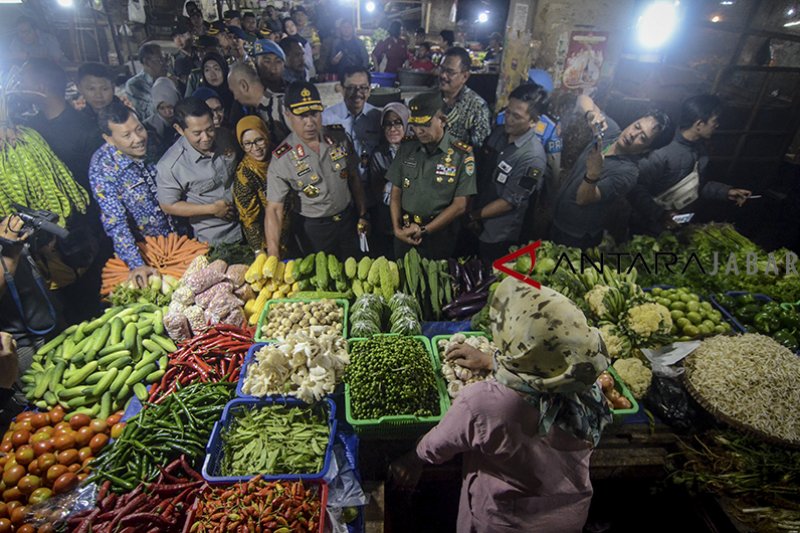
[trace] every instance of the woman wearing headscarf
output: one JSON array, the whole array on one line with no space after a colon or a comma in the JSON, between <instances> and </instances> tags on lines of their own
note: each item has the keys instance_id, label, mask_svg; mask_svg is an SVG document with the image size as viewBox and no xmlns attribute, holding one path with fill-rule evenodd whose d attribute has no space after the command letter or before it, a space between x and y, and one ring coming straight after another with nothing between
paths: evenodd
<instances>
[{"instance_id":1,"label":"woman wearing headscarf","mask_svg":"<svg viewBox=\"0 0 800 533\"><path fill-rule=\"evenodd\" d=\"M498 349L492 358L467 346L448 354L448 358L466 367L493 369L493 379L473 384L463 389L440 423L422 438L414 451L392 464L392 475L401 486L413 487L419 479L423 463L444 463L463 452L463 477L457 529L459 533L581 532L587 517L592 494L589 472L590 456L611 416L596 379L607 366L607 352L597 329L588 326L585 316L568 298L546 287L538 289L509 277L500 283L491 301L490 316L494 343Z\"/></svg>"},{"instance_id":2,"label":"woman wearing headscarf","mask_svg":"<svg viewBox=\"0 0 800 533\"><path fill-rule=\"evenodd\" d=\"M300 34L295 21L290 17L288 17L282 20L284 33L290 38L300 43L304 52L304 61L308 77L308 79L316 78L316 70L313 57L313 51L310 42Z\"/></svg>"},{"instance_id":3,"label":"woman wearing headscarf","mask_svg":"<svg viewBox=\"0 0 800 533\"><path fill-rule=\"evenodd\" d=\"M155 81L151 90L151 95L157 111L144 123L149 134L148 143L151 149L147 155L157 161L175 141L178 135L173 126L173 120L174 108L180 99L180 95L174 82L166 77L159 77Z\"/></svg>"},{"instance_id":4,"label":"woman wearing headscarf","mask_svg":"<svg viewBox=\"0 0 800 533\"><path fill-rule=\"evenodd\" d=\"M209 52L202 58L202 80L199 87L206 87L215 91L222 103L229 125L236 124L238 120L243 114L241 106L235 99L228 85L228 65L223 56L215 52Z\"/></svg>"},{"instance_id":5,"label":"woman wearing headscarf","mask_svg":"<svg viewBox=\"0 0 800 533\"><path fill-rule=\"evenodd\" d=\"M269 136L267 128L262 119L257 116L246 116L239 121L236 128L236 137L245 154L237 167L233 190L234 201L238 211L248 245L256 252L266 249L265 232L266 186L266 178L271 153Z\"/></svg>"},{"instance_id":6,"label":"woman wearing headscarf","mask_svg":"<svg viewBox=\"0 0 800 533\"><path fill-rule=\"evenodd\" d=\"M382 255L392 259L394 255L393 242L393 230L389 206L391 194L391 183L384 177L395 156L406 133L410 112L407 106L398 102L393 102L388 104L383 108L381 116L381 123L383 135L379 144L371 155L368 168L368 178L369 188L366 193L372 195L372 200L367 204L375 206L372 213L374 242L370 242L370 248L377 258Z\"/></svg>"}]
</instances>

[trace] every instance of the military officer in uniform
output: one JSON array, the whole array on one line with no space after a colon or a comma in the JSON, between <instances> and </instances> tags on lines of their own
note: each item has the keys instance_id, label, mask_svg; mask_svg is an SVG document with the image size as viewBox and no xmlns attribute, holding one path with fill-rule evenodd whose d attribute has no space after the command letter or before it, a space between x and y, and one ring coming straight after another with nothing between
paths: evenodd
<instances>
[{"instance_id":1,"label":"military officer in uniform","mask_svg":"<svg viewBox=\"0 0 800 533\"><path fill-rule=\"evenodd\" d=\"M395 257L401 257L414 246L422 256L435 259L451 258L455 250L460 225L458 220L467 211L468 197L476 193L475 160L470 146L453 138L446 130L446 118L442 110L444 103L439 92L422 94L411 100L409 107L411 112L409 120L417 139L408 139L402 143L386 175L387 179L393 184L390 205L395 241Z\"/></svg>"},{"instance_id":2,"label":"military officer in uniform","mask_svg":"<svg viewBox=\"0 0 800 533\"><path fill-rule=\"evenodd\" d=\"M479 236L480 258L489 265L494 260L507 254L509 247L519 242L530 197L541 184L546 166L545 149L536 134L536 127L546 106L547 94L539 85L525 84L514 89L510 94L503 125L496 126L484 144L478 151L478 197L468 216L470 229Z\"/></svg>"},{"instance_id":3,"label":"military officer in uniform","mask_svg":"<svg viewBox=\"0 0 800 533\"><path fill-rule=\"evenodd\" d=\"M309 82L294 82L288 86L284 97L286 121L292 132L273 152L267 176L267 190L266 233L268 254L279 255L279 242L283 221L284 203L293 192L299 196L299 216L295 226L305 253L323 251L334 254L341 260L359 255L358 234L366 234L369 226L363 191L357 170L359 162L345 131L341 126L322 127L323 106L317 88Z\"/></svg>"}]
</instances>

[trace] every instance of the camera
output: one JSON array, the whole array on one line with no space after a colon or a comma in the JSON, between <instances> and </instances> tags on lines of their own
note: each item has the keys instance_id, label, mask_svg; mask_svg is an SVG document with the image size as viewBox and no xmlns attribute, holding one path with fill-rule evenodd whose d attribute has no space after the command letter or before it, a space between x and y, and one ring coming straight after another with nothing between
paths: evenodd
<instances>
[{"instance_id":1,"label":"camera","mask_svg":"<svg viewBox=\"0 0 800 533\"><path fill-rule=\"evenodd\" d=\"M31 248L35 249L51 241L54 236L63 239L69 237L69 232L65 229L57 225L58 215L46 210L35 210L15 203L11 205L16 211L15 215L23 221L23 226L20 232L32 236L29 240ZM18 243L0 237L0 244L10 246Z\"/></svg>"}]
</instances>

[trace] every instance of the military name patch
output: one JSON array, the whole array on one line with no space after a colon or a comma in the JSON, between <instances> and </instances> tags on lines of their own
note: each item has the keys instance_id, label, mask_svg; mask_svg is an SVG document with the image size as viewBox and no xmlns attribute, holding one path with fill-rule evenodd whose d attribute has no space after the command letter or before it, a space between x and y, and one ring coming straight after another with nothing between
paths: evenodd
<instances>
[{"instance_id":1,"label":"military name patch","mask_svg":"<svg viewBox=\"0 0 800 533\"><path fill-rule=\"evenodd\" d=\"M403 161L404 166L405 165L414 168L417 166L417 162L416 159L407 159Z\"/></svg>"},{"instance_id":2,"label":"military name patch","mask_svg":"<svg viewBox=\"0 0 800 533\"><path fill-rule=\"evenodd\" d=\"M467 157L466 157L464 161L465 165L465 171L468 176L472 176L474 174L475 168L475 161L474 157L471 155Z\"/></svg>"}]
</instances>

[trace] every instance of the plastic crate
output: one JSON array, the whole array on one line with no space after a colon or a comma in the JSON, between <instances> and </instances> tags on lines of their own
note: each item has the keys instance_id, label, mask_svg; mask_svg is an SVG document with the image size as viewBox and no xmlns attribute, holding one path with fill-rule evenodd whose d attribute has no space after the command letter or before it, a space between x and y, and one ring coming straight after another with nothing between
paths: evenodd
<instances>
[{"instance_id":1,"label":"plastic crate","mask_svg":"<svg viewBox=\"0 0 800 533\"><path fill-rule=\"evenodd\" d=\"M440 340L447 340L457 334L461 334L467 337L483 336L491 341L491 336L483 332L477 331L463 331L461 332L445 335L437 335L431 338L431 349L433 354L436 358L439 365L438 371L441 375L441 370L442 358L440 354L440 350L438 345ZM447 382L445 378L445 384L447 387ZM451 398L450 402L452 402ZM449 392L448 397L449 399Z\"/></svg>"},{"instance_id":2,"label":"plastic crate","mask_svg":"<svg viewBox=\"0 0 800 533\"><path fill-rule=\"evenodd\" d=\"M733 326L739 331L743 333L747 331L746 327L734 316L732 311L721 305L712 293L710 300L713 306L720 311ZM755 300L766 303L773 301L771 298L763 294L757 293L752 293ZM729 291L724 293L726 296L730 296L735 298L746 294L752 294L744 291Z\"/></svg>"},{"instance_id":3,"label":"plastic crate","mask_svg":"<svg viewBox=\"0 0 800 533\"><path fill-rule=\"evenodd\" d=\"M345 383L345 413L347 422L353 427L356 434L362 438L382 439L413 438L417 437L440 422L443 415L449 409L450 401L443 378L442 379L438 356L434 354L428 338L423 336L412 336L422 343L427 352L433 368L436 381L436 386L439 397L440 414L427 417L420 417L413 415L395 415L385 416L378 419L355 419L351 409L351 398L349 384ZM348 340L349 344L366 341L370 339L358 338ZM391 336L395 334L380 334L372 337Z\"/></svg>"},{"instance_id":4,"label":"plastic crate","mask_svg":"<svg viewBox=\"0 0 800 533\"><path fill-rule=\"evenodd\" d=\"M268 300L263 309L259 317L255 334L255 342L263 342L271 340L263 337L261 332L263 324L267 317L270 306L279 303L302 302L312 302L324 300L324 298L314 299L303 299L288 298L284 299L280 299ZM342 337L347 338L349 308L349 302L344 299L334 299L333 301L343 308Z\"/></svg>"},{"instance_id":5,"label":"plastic crate","mask_svg":"<svg viewBox=\"0 0 800 533\"><path fill-rule=\"evenodd\" d=\"M219 474L219 466L223 455L221 430L228 427L233 418L233 414L241 409L264 408L270 408L274 406L282 406L311 408L311 406L295 398L283 397L276 398L254 399L239 398L232 400L225 406L221 419L214 426L208 443L206 447L206 454L202 469L202 475L210 483L232 483L249 480L256 475L261 475L266 480L321 480L329 468L332 456L337 424L335 403L330 399L326 399L315 405L326 405L328 410L328 423L330 431L330 436L325 452L323 464L320 471L314 473L265 475L259 472L254 472L244 476L223 476Z\"/></svg>"},{"instance_id":6,"label":"plastic crate","mask_svg":"<svg viewBox=\"0 0 800 533\"><path fill-rule=\"evenodd\" d=\"M320 523L318 533L326 533L326 521L327 515L326 511L328 498L329 489L327 483L321 480L304 480L303 483L306 488L310 486L315 486L319 487L320 495ZM195 522L197 513L197 508L201 499L197 498L188 511L182 532L183 533L190 533Z\"/></svg>"},{"instance_id":7,"label":"plastic crate","mask_svg":"<svg viewBox=\"0 0 800 533\"><path fill-rule=\"evenodd\" d=\"M264 342L260 343L257 343L251 346L242 364L236 390L236 395L238 398L259 399L260 397L249 395L243 392L244 381L247 373L248 368L255 359L256 352L260 350L261 348L271 343L268 342ZM269 397L284 396L282 395L273 395Z\"/></svg>"},{"instance_id":8,"label":"plastic crate","mask_svg":"<svg viewBox=\"0 0 800 533\"><path fill-rule=\"evenodd\" d=\"M633 396L623 381L616 372L612 366L609 366L607 370L615 380L615 387L623 396L629 400L631 404L631 408L627 409L610 409L615 422L619 422L627 416L635 414L639 411L639 405L637 401Z\"/></svg>"}]
</instances>

